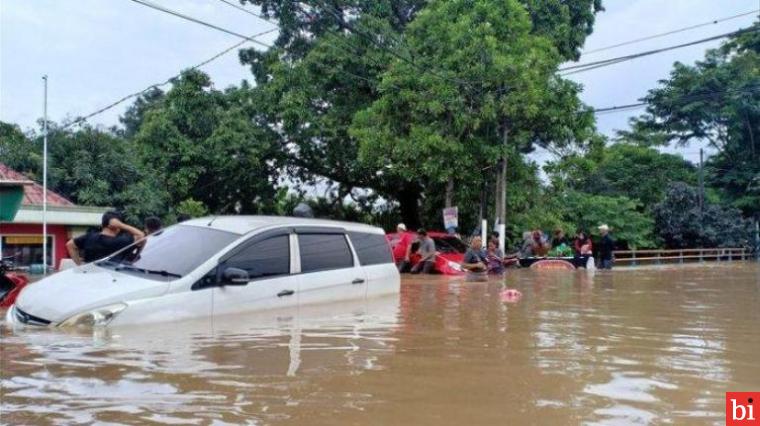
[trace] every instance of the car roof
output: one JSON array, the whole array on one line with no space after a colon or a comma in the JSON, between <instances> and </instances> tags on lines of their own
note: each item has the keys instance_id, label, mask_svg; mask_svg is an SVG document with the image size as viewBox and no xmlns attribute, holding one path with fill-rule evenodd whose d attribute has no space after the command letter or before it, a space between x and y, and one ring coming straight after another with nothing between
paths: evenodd
<instances>
[{"instance_id":1,"label":"car roof","mask_svg":"<svg viewBox=\"0 0 760 426\"><path fill-rule=\"evenodd\" d=\"M238 234L243 235L259 229L281 226L333 227L342 228L347 231L371 233L376 234L384 234L384 231L380 228L365 224L350 222L308 218L280 216L210 216L188 220L181 223L184 226L195 226L215 229Z\"/></svg>"}]
</instances>

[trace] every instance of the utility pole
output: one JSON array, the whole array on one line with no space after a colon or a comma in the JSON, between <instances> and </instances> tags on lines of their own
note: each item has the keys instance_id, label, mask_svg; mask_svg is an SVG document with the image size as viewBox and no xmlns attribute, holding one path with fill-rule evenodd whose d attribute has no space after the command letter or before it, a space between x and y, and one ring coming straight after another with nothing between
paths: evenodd
<instances>
[{"instance_id":1,"label":"utility pole","mask_svg":"<svg viewBox=\"0 0 760 426\"><path fill-rule=\"evenodd\" d=\"M755 252L757 260L760 261L760 214L758 214L755 218Z\"/></svg>"},{"instance_id":2,"label":"utility pole","mask_svg":"<svg viewBox=\"0 0 760 426\"><path fill-rule=\"evenodd\" d=\"M507 192L506 188L507 170L508 150L507 152L508 142L508 127L505 119L502 131L503 154L500 175L500 195L499 224L498 228L499 236L499 247L504 253L506 250L505 244L506 218L506 200Z\"/></svg>"},{"instance_id":3,"label":"utility pole","mask_svg":"<svg viewBox=\"0 0 760 426\"><path fill-rule=\"evenodd\" d=\"M699 219L700 239L703 233L703 223L704 201L704 160L703 156L704 152L702 148L700 148L699 176L699 193L698 197L699 203Z\"/></svg>"},{"instance_id":4,"label":"utility pole","mask_svg":"<svg viewBox=\"0 0 760 426\"><path fill-rule=\"evenodd\" d=\"M47 252L47 243L48 239L47 224L47 186L48 138L48 126L47 109L48 87L48 79L47 75L43 75L44 89L44 95L43 142L43 239L42 243L43 247L43 257L42 261L43 267L43 275L46 275L48 271Z\"/></svg>"}]
</instances>

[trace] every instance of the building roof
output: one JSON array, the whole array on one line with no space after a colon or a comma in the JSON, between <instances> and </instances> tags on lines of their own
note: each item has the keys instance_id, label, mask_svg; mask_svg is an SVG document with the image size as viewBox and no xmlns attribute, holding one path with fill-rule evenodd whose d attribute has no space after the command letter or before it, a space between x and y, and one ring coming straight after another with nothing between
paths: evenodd
<instances>
[{"instance_id":1,"label":"building roof","mask_svg":"<svg viewBox=\"0 0 760 426\"><path fill-rule=\"evenodd\" d=\"M350 231L371 233L378 234L384 234L383 229L359 223L296 217L272 216L210 216L182 222L182 225L208 227L229 232L240 234L246 234L253 231L273 227L289 226L296 227L325 227L340 228Z\"/></svg>"},{"instance_id":2,"label":"building roof","mask_svg":"<svg viewBox=\"0 0 760 426\"><path fill-rule=\"evenodd\" d=\"M23 174L14 170L0 162L0 183L5 184L18 184L24 186L24 197L22 201L22 205L34 206L43 204L43 186L31 180ZM76 205L64 197L48 189L47 192L47 202L49 206L68 207L72 207Z\"/></svg>"}]
</instances>

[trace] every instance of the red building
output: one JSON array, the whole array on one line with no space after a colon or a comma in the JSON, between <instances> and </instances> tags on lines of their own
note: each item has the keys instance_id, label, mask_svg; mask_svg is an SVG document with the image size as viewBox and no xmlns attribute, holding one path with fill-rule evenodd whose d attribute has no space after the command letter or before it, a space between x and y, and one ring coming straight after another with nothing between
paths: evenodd
<instances>
[{"instance_id":1,"label":"red building","mask_svg":"<svg viewBox=\"0 0 760 426\"><path fill-rule=\"evenodd\" d=\"M0 253L4 256L15 256L16 265L25 266L42 263L43 221L43 189L41 185L32 181L22 174L0 163L0 182L7 184L19 184L24 186L24 194L21 206L12 222L0 222ZM58 268L62 259L68 257L65 245L68 239L85 232L89 227L100 226L102 214L109 208L103 207L79 206L55 192L47 190L48 265Z\"/></svg>"}]
</instances>

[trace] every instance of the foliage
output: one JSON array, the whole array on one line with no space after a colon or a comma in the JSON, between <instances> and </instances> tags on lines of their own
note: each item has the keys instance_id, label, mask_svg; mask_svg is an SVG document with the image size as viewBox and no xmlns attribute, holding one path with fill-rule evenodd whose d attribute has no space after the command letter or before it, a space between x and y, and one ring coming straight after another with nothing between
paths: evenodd
<instances>
[{"instance_id":1,"label":"foliage","mask_svg":"<svg viewBox=\"0 0 760 426\"><path fill-rule=\"evenodd\" d=\"M676 63L668 79L662 81L660 87L649 92L645 99L648 103L647 113L633 121L631 131L623 132L623 136L632 139L657 143L687 144L698 141L705 142L719 151L708 161L708 183L722 190L735 207L740 208L746 215L760 215L760 30L760 20L749 31L733 37L719 48L708 51L704 60L692 66Z\"/></svg>"},{"instance_id":2,"label":"foliage","mask_svg":"<svg viewBox=\"0 0 760 426\"><path fill-rule=\"evenodd\" d=\"M752 237L750 221L742 218L740 210L707 203L700 212L698 189L683 183L674 183L669 186L666 198L654 207L654 216L656 233L666 247L673 248L704 247L740 247L748 244Z\"/></svg>"},{"instance_id":3,"label":"foliage","mask_svg":"<svg viewBox=\"0 0 760 426\"><path fill-rule=\"evenodd\" d=\"M178 215L184 214L190 217L202 217L208 215L208 210L206 206L201 202L191 198L182 201L177 205L176 211Z\"/></svg>"},{"instance_id":4,"label":"foliage","mask_svg":"<svg viewBox=\"0 0 760 426\"><path fill-rule=\"evenodd\" d=\"M34 145L21 130L17 125L0 121L0 161L12 168L18 171L25 173L31 179L41 180L42 151L34 149Z\"/></svg>"},{"instance_id":5,"label":"foliage","mask_svg":"<svg viewBox=\"0 0 760 426\"><path fill-rule=\"evenodd\" d=\"M529 151L534 143L559 145L585 139L592 122L589 114L585 113L577 97L578 86L553 76L560 59L550 39L532 34L530 17L521 4L514 0L497 3L482 0L473 2L465 1L436 2L427 6L407 28L406 43L415 58L414 64L401 60L394 61L384 76L379 89L382 94L370 107L355 116L351 134L360 141L359 158L367 168L381 171L384 177L418 186L427 193L452 179L459 185L479 180L479 170L496 162L506 150L514 153ZM505 148L501 134L508 131L511 142ZM441 167L442 164L456 164L456 167ZM511 25L497 25L508 21Z\"/></svg>"},{"instance_id":6,"label":"foliage","mask_svg":"<svg viewBox=\"0 0 760 426\"><path fill-rule=\"evenodd\" d=\"M674 182L696 183L697 174L694 166L680 156L661 152L653 148L626 143L618 143L610 146L598 145L584 154L572 154L556 162L548 164L545 168L555 189L562 190L566 188L598 195L625 196L640 202L643 208L648 210L663 198L668 184Z\"/></svg>"},{"instance_id":7,"label":"foliage","mask_svg":"<svg viewBox=\"0 0 760 426\"><path fill-rule=\"evenodd\" d=\"M106 206L124 210L129 219L139 221L145 216L153 214L163 214L166 209L166 194L156 182L151 174L140 168L136 161L132 144L110 132L87 126L75 131L58 127L54 122L49 125L48 150L49 159L48 184L56 192L78 204ZM2 162L35 180L42 181L42 134L33 132L26 136L16 129L9 137L2 136L3 157ZM10 126L3 124L2 128L5 132Z\"/></svg>"},{"instance_id":8,"label":"foliage","mask_svg":"<svg viewBox=\"0 0 760 426\"><path fill-rule=\"evenodd\" d=\"M389 200L398 201L405 220L411 223L417 222L419 201L437 189L437 182L420 182L415 179L403 179L358 159L359 142L356 135L348 131L357 113L366 109L386 92L388 96L398 95L397 90L377 87L385 73L403 58L421 65L413 71L419 75L421 69L430 69L431 73L422 73L429 80L437 68L436 57L423 50L415 50L408 41L415 37L409 33L410 24L423 29L424 24L411 24L429 9L440 8L441 4L419 0L388 1L346 0L301 3L278 0L243 0L261 7L264 14L277 20L281 29L274 49L264 52L251 49L241 51L241 61L250 66L257 83L255 91L269 123L276 128L282 146L286 147L289 173L307 181L326 177L342 186L342 192L349 193L356 187L372 189ZM553 45L556 65L560 60L577 58L578 50L591 30L595 13L601 9L601 0L543 1L526 0L521 3L510 2L512 10L522 9L521 22L516 25L544 43L524 52L533 58L538 50ZM553 81L552 93L545 99L556 99L554 103L542 105L548 116L552 112L557 125L547 126L542 123L524 123L534 130L532 137L542 142L568 139L567 131L557 132L578 119L576 107L570 114L561 106L577 101L577 87L565 81ZM429 94L432 102L448 102L449 95L444 90ZM510 16L494 25L503 29L513 27ZM504 7L501 2L480 2L483 9ZM438 28L429 34L429 39L448 36ZM530 69L520 69L524 80ZM544 128L556 130L552 133L536 131ZM431 144L439 143L434 139L426 139ZM590 117L581 115L580 119L588 121ZM424 81L424 89L431 85ZM459 27L460 34L467 29Z\"/></svg>"},{"instance_id":9,"label":"foliage","mask_svg":"<svg viewBox=\"0 0 760 426\"><path fill-rule=\"evenodd\" d=\"M235 90L225 93L212 89L209 77L199 71L187 71L177 80L159 103L146 112L141 127L133 139L142 162L164 185L173 206L189 198L199 201L214 213L254 213L270 208L279 174L277 169L280 151L270 130L254 121L256 112L249 99L249 91Z\"/></svg>"},{"instance_id":10,"label":"foliage","mask_svg":"<svg viewBox=\"0 0 760 426\"><path fill-rule=\"evenodd\" d=\"M594 235L598 235L597 227L601 224L607 224L612 228L615 238L633 248L647 248L656 246L653 236L653 220L647 215L640 212L639 204L635 201L623 196L614 196L594 195L580 192L571 191L556 198L560 201L564 219L575 224L575 229L583 229Z\"/></svg>"}]
</instances>

